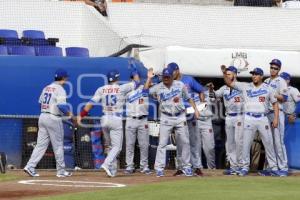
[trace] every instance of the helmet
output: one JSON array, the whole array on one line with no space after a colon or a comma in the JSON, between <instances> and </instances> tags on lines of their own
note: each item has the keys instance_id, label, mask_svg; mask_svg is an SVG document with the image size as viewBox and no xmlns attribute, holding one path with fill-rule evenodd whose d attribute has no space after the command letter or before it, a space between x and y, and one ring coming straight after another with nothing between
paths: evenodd
<instances>
[{"instance_id":1,"label":"helmet","mask_svg":"<svg viewBox=\"0 0 300 200\"><path fill-rule=\"evenodd\" d=\"M69 77L68 73L63 69L57 69L55 73L55 78L65 78Z\"/></svg>"},{"instance_id":2,"label":"helmet","mask_svg":"<svg viewBox=\"0 0 300 200\"><path fill-rule=\"evenodd\" d=\"M107 73L107 78L109 82L115 81L118 80L118 79L120 75L120 74L117 70L113 70Z\"/></svg>"}]
</instances>

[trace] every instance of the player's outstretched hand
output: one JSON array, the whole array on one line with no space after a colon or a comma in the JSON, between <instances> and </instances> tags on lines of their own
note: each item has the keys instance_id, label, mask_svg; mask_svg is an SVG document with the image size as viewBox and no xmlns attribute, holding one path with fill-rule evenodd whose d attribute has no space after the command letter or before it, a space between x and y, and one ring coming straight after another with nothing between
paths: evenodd
<instances>
[{"instance_id":1,"label":"player's outstretched hand","mask_svg":"<svg viewBox=\"0 0 300 200\"><path fill-rule=\"evenodd\" d=\"M153 78L155 75L153 71L153 68L149 68L148 70L147 77L149 78Z\"/></svg>"},{"instance_id":2,"label":"player's outstretched hand","mask_svg":"<svg viewBox=\"0 0 300 200\"><path fill-rule=\"evenodd\" d=\"M214 84L211 82L210 82L205 85L211 92L214 88Z\"/></svg>"},{"instance_id":3,"label":"player's outstretched hand","mask_svg":"<svg viewBox=\"0 0 300 200\"><path fill-rule=\"evenodd\" d=\"M293 115L289 115L288 118L288 123L290 124L294 124L296 119L296 116L292 114Z\"/></svg>"},{"instance_id":4,"label":"player's outstretched hand","mask_svg":"<svg viewBox=\"0 0 300 200\"><path fill-rule=\"evenodd\" d=\"M278 120L276 119L274 119L272 123L272 127L275 128L279 127L278 126Z\"/></svg>"},{"instance_id":5,"label":"player's outstretched hand","mask_svg":"<svg viewBox=\"0 0 300 200\"><path fill-rule=\"evenodd\" d=\"M225 73L226 69L226 65L221 65L220 68L223 73Z\"/></svg>"}]
</instances>

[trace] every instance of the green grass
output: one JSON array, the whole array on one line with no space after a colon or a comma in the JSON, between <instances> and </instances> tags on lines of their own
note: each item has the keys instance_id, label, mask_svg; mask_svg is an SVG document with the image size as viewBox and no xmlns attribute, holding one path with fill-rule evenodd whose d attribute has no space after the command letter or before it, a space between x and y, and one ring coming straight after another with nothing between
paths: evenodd
<instances>
[{"instance_id":1,"label":"green grass","mask_svg":"<svg viewBox=\"0 0 300 200\"><path fill-rule=\"evenodd\" d=\"M200 200L198 199L205 200L300 200L300 177L277 178L267 177L247 177L243 178L235 177L219 177L217 178L197 178L187 179L182 181L166 182L144 185L133 186L115 189L108 189L95 192L75 193L66 195L43 198L37 198L43 200L80 200L84 199L89 200Z\"/></svg>"},{"instance_id":2,"label":"green grass","mask_svg":"<svg viewBox=\"0 0 300 200\"><path fill-rule=\"evenodd\" d=\"M16 176L8 174L0 174L0 182L14 180L18 179L17 178Z\"/></svg>"}]
</instances>

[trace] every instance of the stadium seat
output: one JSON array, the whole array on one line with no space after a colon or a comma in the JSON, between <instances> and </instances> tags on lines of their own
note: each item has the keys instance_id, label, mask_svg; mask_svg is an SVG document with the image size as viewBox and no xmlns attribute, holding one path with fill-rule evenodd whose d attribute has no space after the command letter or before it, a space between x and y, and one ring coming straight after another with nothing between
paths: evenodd
<instances>
[{"instance_id":1,"label":"stadium seat","mask_svg":"<svg viewBox=\"0 0 300 200\"><path fill-rule=\"evenodd\" d=\"M17 31L13 30L5 29L0 29L0 37L3 38L11 38L18 39L18 35Z\"/></svg>"},{"instance_id":2,"label":"stadium seat","mask_svg":"<svg viewBox=\"0 0 300 200\"><path fill-rule=\"evenodd\" d=\"M45 39L45 35L43 31L35 30L24 30L23 32L23 36L24 38L37 39Z\"/></svg>"},{"instance_id":3,"label":"stadium seat","mask_svg":"<svg viewBox=\"0 0 300 200\"><path fill-rule=\"evenodd\" d=\"M8 50L6 46L0 45L0 55L8 55Z\"/></svg>"},{"instance_id":4,"label":"stadium seat","mask_svg":"<svg viewBox=\"0 0 300 200\"><path fill-rule=\"evenodd\" d=\"M12 46L10 52L11 50L10 54L13 55L20 55L35 56L35 48L31 46Z\"/></svg>"},{"instance_id":5,"label":"stadium seat","mask_svg":"<svg viewBox=\"0 0 300 200\"><path fill-rule=\"evenodd\" d=\"M18 37L18 33L14 30L4 29L0 29L0 44L5 45L11 45L15 46L20 45L22 44L21 40Z\"/></svg>"},{"instance_id":6,"label":"stadium seat","mask_svg":"<svg viewBox=\"0 0 300 200\"><path fill-rule=\"evenodd\" d=\"M77 47L70 47L66 48L66 56L71 57L89 57L89 50L87 48Z\"/></svg>"},{"instance_id":7,"label":"stadium seat","mask_svg":"<svg viewBox=\"0 0 300 200\"><path fill-rule=\"evenodd\" d=\"M40 47L36 47L36 55L39 56L63 56L62 48L61 47L47 46L38 46Z\"/></svg>"}]
</instances>

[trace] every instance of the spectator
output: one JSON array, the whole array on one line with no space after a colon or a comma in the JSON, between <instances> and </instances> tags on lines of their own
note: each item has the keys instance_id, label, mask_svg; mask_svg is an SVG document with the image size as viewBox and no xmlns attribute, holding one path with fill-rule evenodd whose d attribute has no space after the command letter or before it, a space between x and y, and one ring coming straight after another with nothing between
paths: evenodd
<instances>
[{"instance_id":1,"label":"spectator","mask_svg":"<svg viewBox=\"0 0 300 200\"><path fill-rule=\"evenodd\" d=\"M85 0L85 3L92 6L97 10L104 16L107 16L107 5L106 0Z\"/></svg>"},{"instance_id":2,"label":"spectator","mask_svg":"<svg viewBox=\"0 0 300 200\"><path fill-rule=\"evenodd\" d=\"M234 6L247 6L264 7L272 7L273 5L273 0L234 0Z\"/></svg>"}]
</instances>

